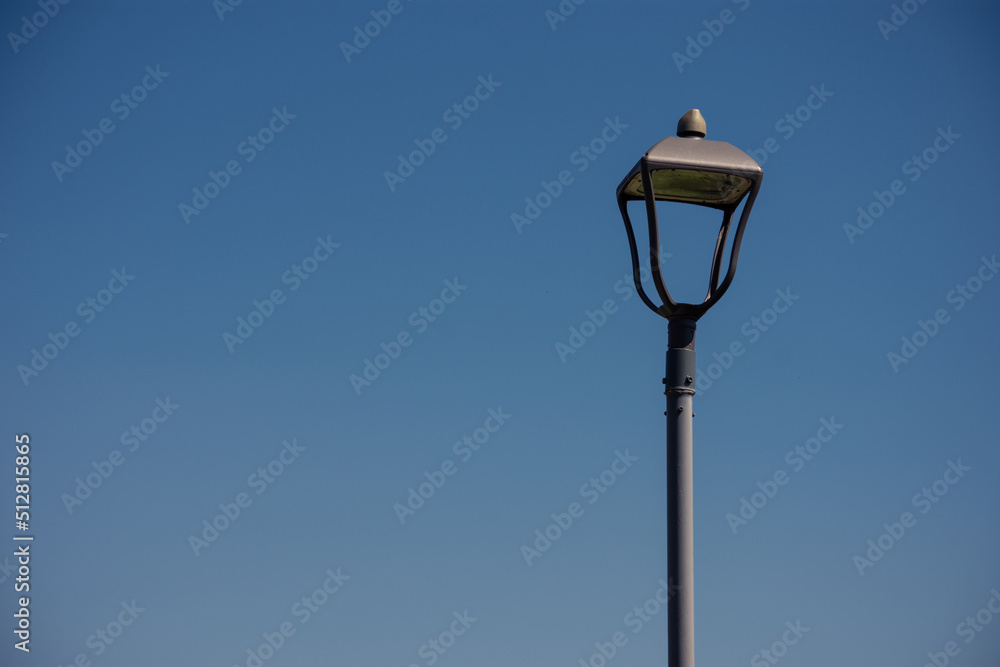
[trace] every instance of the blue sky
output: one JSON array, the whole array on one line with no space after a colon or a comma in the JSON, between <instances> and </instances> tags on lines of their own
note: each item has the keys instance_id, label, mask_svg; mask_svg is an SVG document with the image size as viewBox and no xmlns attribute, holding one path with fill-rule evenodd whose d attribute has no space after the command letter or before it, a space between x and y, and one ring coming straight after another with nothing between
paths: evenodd
<instances>
[{"instance_id":1,"label":"blue sky","mask_svg":"<svg viewBox=\"0 0 1000 667\"><path fill-rule=\"evenodd\" d=\"M867 665L993 665L1000 654L1000 538L996 402L1000 235L996 231L997 9L986 2L703 3L213 2L179 3L6 3L0 13L5 38L0 259L6 329L0 390L10 472L18 434L30 435L30 654L15 649L9 629L0 649L4 665L463 665L654 665L666 659L665 453L662 387L666 326L634 297L626 237L613 193L621 178L692 107L703 111L710 139L728 141L759 159L765 174L730 291L699 323L695 434L696 655L700 664ZM705 288L715 218L693 207L665 207L665 271L682 296ZM5 616L17 610L12 517L0 573ZM2 497L16 501L11 473Z\"/></svg>"}]
</instances>

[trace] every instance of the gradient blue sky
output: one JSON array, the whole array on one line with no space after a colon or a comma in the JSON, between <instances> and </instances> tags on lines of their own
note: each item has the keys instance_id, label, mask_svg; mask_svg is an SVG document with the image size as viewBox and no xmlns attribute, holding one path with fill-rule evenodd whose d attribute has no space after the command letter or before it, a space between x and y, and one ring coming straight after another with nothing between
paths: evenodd
<instances>
[{"instance_id":1,"label":"gradient blue sky","mask_svg":"<svg viewBox=\"0 0 1000 667\"><path fill-rule=\"evenodd\" d=\"M694 106L703 111L713 138L760 156L765 174L731 290L699 324L695 434L696 635L698 664L771 665L761 650L782 652L781 665L923 665L953 642L949 665L994 666L1000 655L1000 621L987 606L1000 584L996 329L1000 287L990 263L996 255L998 9L990 2L910 2L907 22L883 34L892 2L585 2L554 29L546 16L559 2L408 2L349 63L339 45L391 2L244 2L220 18L211 1L167 3L71 2L23 42L3 44L2 216L4 469L3 499L13 503L14 434L31 436L32 652L21 653L5 629L0 656L3 665L69 665L81 655L93 665L245 665L270 632L296 630L263 665L580 665L620 632L614 667L662 665L666 656L666 613L658 607L640 626L629 613L654 597L666 572L663 364L667 327L630 292L627 242L613 193L622 176ZM714 220L681 207L664 233L667 273L703 290ZM530 566L521 550L574 502L583 513ZM231 353L223 337L276 289L283 303ZM189 540L241 494L249 506L197 556ZM454 474L402 525L393 507L442 467ZM115 128L61 181L52 166L105 120ZM349 379L401 335L409 343L372 384L356 392ZM510 219L565 170L568 183L536 220L520 229ZM391 190L384 174L440 128L434 153ZM228 184L189 223L179 209L232 160ZM556 348L610 299L609 316L565 362ZM70 513L65 497L113 455L121 464ZM910 526L870 568L856 560L908 511ZM306 619L296 605L338 570L350 578ZM942 322L905 365L888 361L936 312ZM18 0L0 9L2 32L17 32L40 5ZM95 635L133 602L144 611L109 645ZM759 484L777 492L745 525L730 525ZM291 277L319 240L338 245L306 280ZM429 646L465 612L476 621L442 655ZM21 374L53 334L66 345L35 377ZM635 459L602 494L584 488L617 458ZM494 82L460 125L446 111L476 92L481 78ZM120 97L149 79L147 67L164 74L125 117ZM300 448L269 482L254 474L278 458L287 442ZM861 235L844 230L866 209L893 201ZM273 121L282 130L260 151L242 144ZM13 579L0 571L4 617L15 609ZM590 159L577 152L612 126L604 151ZM793 452L818 434L829 441L808 461ZM116 294L102 292L122 269L135 278ZM775 317L776 290L797 297ZM122 435L147 420L145 442ZM105 309L91 314L85 300L110 297ZM809 628L792 646L786 624ZM454 443L479 436L479 451ZM831 438L822 420L842 425Z\"/></svg>"}]
</instances>

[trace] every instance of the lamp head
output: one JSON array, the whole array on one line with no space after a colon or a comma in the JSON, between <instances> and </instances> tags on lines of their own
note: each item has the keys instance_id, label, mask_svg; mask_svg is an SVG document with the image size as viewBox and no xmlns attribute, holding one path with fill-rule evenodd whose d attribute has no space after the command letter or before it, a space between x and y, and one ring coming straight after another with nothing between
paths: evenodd
<instances>
[{"instance_id":1,"label":"lamp head","mask_svg":"<svg viewBox=\"0 0 1000 667\"><path fill-rule=\"evenodd\" d=\"M617 187L617 196L628 234L637 291L648 307L666 318L680 317L697 319L721 297L734 277L739 248L746 222L763 177L762 168L747 154L728 143L704 139L707 133L706 123L699 110L691 109L678 121L677 136L665 138L647 151ZM663 201L698 205L721 210L723 218L713 259L708 293L701 304L678 303L673 300L662 280L659 267L659 237L655 205L656 201ZM661 306L654 305L645 294L640 283L639 265L633 230L627 211L627 202L644 199L649 229L651 270L657 291L663 302ZM725 278L720 282L721 265L733 214L744 200L743 211L735 232L729 266Z\"/></svg>"}]
</instances>

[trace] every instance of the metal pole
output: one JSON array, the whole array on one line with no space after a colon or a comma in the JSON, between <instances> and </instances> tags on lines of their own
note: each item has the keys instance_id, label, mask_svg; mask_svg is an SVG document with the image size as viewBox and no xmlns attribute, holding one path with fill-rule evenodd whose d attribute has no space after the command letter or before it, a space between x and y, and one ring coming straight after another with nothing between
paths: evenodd
<instances>
[{"instance_id":1,"label":"metal pole","mask_svg":"<svg viewBox=\"0 0 1000 667\"><path fill-rule=\"evenodd\" d=\"M668 643L669 667L694 667L693 532L693 470L692 447L693 443L692 406L695 389L695 339L696 323L693 319L671 318L668 325L668 348L666 360L665 394L667 398L667 420L668 582L674 586L674 593L668 600Z\"/></svg>"}]
</instances>

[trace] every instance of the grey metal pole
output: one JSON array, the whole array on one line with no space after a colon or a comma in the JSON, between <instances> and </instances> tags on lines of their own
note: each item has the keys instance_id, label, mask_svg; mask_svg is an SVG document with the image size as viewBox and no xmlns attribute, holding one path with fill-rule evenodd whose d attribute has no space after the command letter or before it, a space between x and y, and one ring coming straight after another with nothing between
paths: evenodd
<instances>
[{"instance_id":1,"label":"grey metal pole","mask_svg":"<svg viewBox=\"0 0 1000 667\"><path fill-rule=\"evenodd\" d=\"M669 667L694 667L693 532L693 410L692 406L695 389L695 320L686 318L671 318L668 325L668 348L666 360L665 394L667 398L667 428L668 582L676 587L668 602L668 643Z\"/></svg>"}]
</instances>

